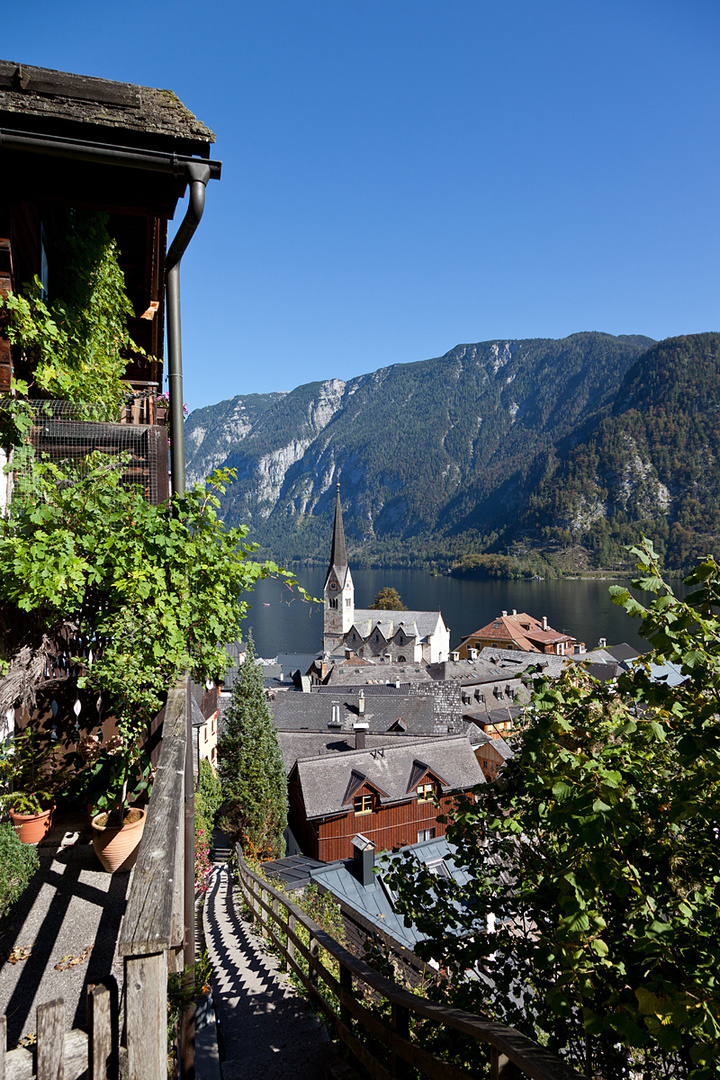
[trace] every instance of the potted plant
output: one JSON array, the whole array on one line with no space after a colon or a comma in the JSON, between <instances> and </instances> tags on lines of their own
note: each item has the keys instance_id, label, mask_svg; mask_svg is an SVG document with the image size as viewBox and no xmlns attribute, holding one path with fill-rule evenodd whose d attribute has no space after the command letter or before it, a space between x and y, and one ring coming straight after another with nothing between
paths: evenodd
<instances>
[{"instance_id":1,"label":"potted plant","mask_svg":"<svg viewBox=\"0 0 720 1080\"><path fill-rule=\"evenodd\" d=\"M89 737L80 744L79 755L84 764L81 770L82 792L87 804L93 831L93 847L103 867L109 872L129 870L134 864L144 828L146 813L144 808L133 804L149 792L152 780L151 763L139 745L119 733L103 743L96 737Z\"/></svg>"},{"instance_id":2,"label":"potted plant","mask_svg":"<svg viewBox=\"0 0 720 1080\"><path fill-rule=\"evenodd\" d=\"M0 800L3 810L7 812L21 842L28 844L37 844L45 837L51 825L54 808L53 796L62 778L52 745L38 733L28 728L5 741L0 752L0 772L3 788Z\"/></svg>"}]
</instances>

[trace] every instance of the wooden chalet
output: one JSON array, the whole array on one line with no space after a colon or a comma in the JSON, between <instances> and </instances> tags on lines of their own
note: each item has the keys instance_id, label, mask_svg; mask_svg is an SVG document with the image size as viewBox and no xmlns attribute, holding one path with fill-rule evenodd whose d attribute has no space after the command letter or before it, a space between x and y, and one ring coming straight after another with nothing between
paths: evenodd
<instances>
[{"instance_id":1,"label":"wooden chalet","mask_svg":"<svg viewBox=\"0 0 720 1080\"><path fill-rule=\"evenodd\" d=\"M514 610L509 614L505 611L490 623L463 639L456 651L459 659L477 659L478 650L489 648L568 656L585 652L585 644L570 635L557 631L550 627L545 616L540 619Z\"/></svg>"},{"instance_id":2,"label":"wooden chalet","mask_svg":"<svg viewBox=\"0 0 720 1080\"><path fill-rule=\"evenodd\" d=\"M156 401L162 391L168 224L186 190L200 184L220 175L220 163L207 160L214 136L171 92L0 60L0 157L3 173L3 194L0 200L0 294L20 293L38 276L51 301L61 221L68 211L105 211L110 235L116 240L126 288L134 313L127 328L144 353L127 358L128 407L115 424L84 426L81 435L71 410L47 411L32 438L40 451L81 455L90 449L130 450L136 468L156 478L154 486L146 482L147 496L155 503L167 496L167 433L164 427L165 404ZM33 380L23 358L0 333L0 396L9 394L12 376ZM155 429L132 442L118 430L121 424ZM168 325L168 337L179 356L179 305L176 336Z\"/></svg>"},{"instance_id":3,"label":"wooden chalet","mask_svg":"<svg viewBox=\"0 0 720 1080\"><path fill-rule=\"evenodd\" d=\"M324 862L352 857L352 837L361 831L379 852L445 835L445 825L437 821L438 814L448 814L457 795L470 792L484 777L466 736L416 740L404 738L394 740L393 744L297 760L289 775L289 825L304 854Z\"/></svg>"}]
</instances>

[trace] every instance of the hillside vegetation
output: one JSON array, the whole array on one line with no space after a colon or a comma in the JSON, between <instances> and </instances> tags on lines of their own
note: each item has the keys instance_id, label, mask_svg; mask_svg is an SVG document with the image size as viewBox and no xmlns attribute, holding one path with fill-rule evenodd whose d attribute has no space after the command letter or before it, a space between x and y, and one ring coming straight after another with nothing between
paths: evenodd
<instances>
[{"instance_id":1,"label":"hillside vegetation","mask_svg":"<svg viewBox=\"0 0 720 1080\"><path fill-rule=\"evenodd\" d=\"M238 476L222 507L229 524L247 523L263 550L283 560L327 560L335 484L340 480L347 539L354 565L425 565L444 570L453 564L469 573L543 573L624 565L623 545L644 531L652 537L670 569L682 568L712 549L720 528L715 420L720 379L718 334L702 334L655 343L650 338L587 332L559 340L498 341L459 346L440 358L385 368L354 379L305 384L289 393L240 396L193 413L187 421L188 475L198 481L219 464L236 469Z\"/></svg>"}]
</instances>

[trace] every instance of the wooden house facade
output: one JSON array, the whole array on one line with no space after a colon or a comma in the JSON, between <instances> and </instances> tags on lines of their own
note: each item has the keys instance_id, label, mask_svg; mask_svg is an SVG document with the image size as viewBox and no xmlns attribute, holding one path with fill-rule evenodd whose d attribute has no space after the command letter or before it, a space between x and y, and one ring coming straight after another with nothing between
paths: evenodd
<instances>
[{"instance_id":1,"label":"wooden house facade","mask_svg":"<svg viewBox=\"0 0 720 1080\"><path fill-rule=\"evenodd\" d=\"M131 359L126 378L135 389L162 388L165 264L168 223L188 187L187 163L207 161L214 136L171 92L9 62L0 60L0 157L3 174L3 194L0 200L0 292L19 292L37 275L52 298L53 265L56 254L59 218L65 209L102 211L108 214L108 230L119 246L119 260L134 313L128 328L147 356ZM0 344L0 394L8 392L13 372L23 377L22 359L13 355L6 340ZM219 162L211 162L211 174L219 176Z\"/></svg>"},{"instance_id":2,"label":"wooden house facade","mask_svg":"<svg viewBox=\"0 0 720 1080\"><path fill-rule=\"evenodd\" d=\"M462 736L416 740L398 737L397 744L297 760L289 775L289 825L304 854L324 862L352 857L352 838L361 832L379 851L444 836L446 826L437 820L439 814L448 814L457 795L470 792L484 777L467 738Z\"/></svg>"}]
</instances>

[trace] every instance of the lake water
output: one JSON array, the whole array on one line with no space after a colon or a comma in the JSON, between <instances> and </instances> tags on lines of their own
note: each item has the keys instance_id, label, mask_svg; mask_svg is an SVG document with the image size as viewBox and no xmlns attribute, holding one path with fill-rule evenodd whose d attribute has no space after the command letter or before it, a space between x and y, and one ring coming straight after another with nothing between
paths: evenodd
<instances>
[{"instance_id":1,"label":"lake water","mask_svg":"<svg viewBox=\"0 0 720 1080\"><path fill-rule=\"evenodd\" d=\"M463 638L489 622L504 610L525 612L540 619L544 614L553 628L585 641L588 649L596 646L600 637L606 638L609 645L626 642L643 651L649 646L637 634L638 623L612 602L607 591L612 583L627 585L628 581L555 579L524 581L472 581L444 576L435 577L419 571L409 570L359 571L353 571L356 607L369 607L378 591L388 585L396 588L407 608L418 610L440 610L451 633L451 648L456 647ZM251 611L243 626L252 628L258 655L270 658L280 652L313 652L322 646L323 616L322 604L307 604L275 580L262 581L250 599ZM304 568L297 572L298 581L315 597L321 597L326 570Z\"/></svg>"}]
</instances>

